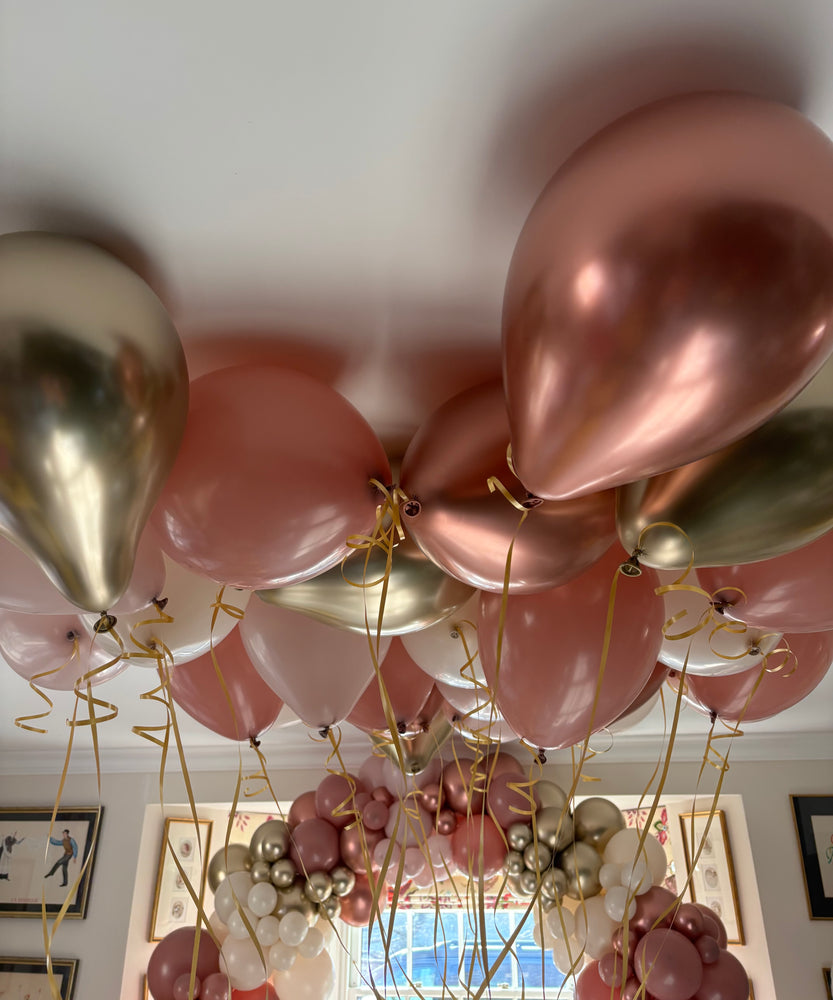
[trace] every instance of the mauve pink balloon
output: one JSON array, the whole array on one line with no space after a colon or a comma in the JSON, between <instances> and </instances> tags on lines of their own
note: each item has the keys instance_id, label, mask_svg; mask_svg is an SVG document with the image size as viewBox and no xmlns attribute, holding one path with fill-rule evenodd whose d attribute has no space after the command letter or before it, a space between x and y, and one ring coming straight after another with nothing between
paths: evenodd
<instances>
[{"instance_id":1,"label":"mauve pink balloon","mask_svg":"<svg viewBox=\"0 0 833 1000\"><path fill-rule=\"evenodd\" d=\"M381 665L380 670L394 717L402 732L407 731L413 720L418 717L433 688L434 679L422 671L410 657L399 637L394 637ZM378 680L375 674L346 720L366 732L388 729L388 723L382 702Z\"/></svg>"},{"instance_id":2,"label":"mauve pink balloon","mask_svg":"<svg viewBox=\"0 0 833 1000\"><path fill-rule=\"evenodd\" d=\"M438 834L442 836L450 836L456 831L458 824L458 813L451 809L442 809L436 814L435 821L435 827Z\"/></svg>"},{"instance_id":3,"label":"mauve pink balloon","mask_svg":"<svg viewBox=\"0 0 833 1000\"><path fill-rule=\"evenodd\" d=\"M322 871L327 872L340 863L339 832L332 824L323 819L317 817L300 822L292 832L290 856L300 873L305 874Z\"/></svg>"},{"instance_id":4,"label":"mauve pink balloon","mask_svg":"<svg viewBox=\"0 0 833 1000\"><path fill-rule=\"evenodd\" d=\"M642 938L637 946L634 959L634 968L637 977L658 1000L689 1000L701 986L703 975L703 967L698 951L688 938L673 930L663 928L650 931Z\"/></svg>"},{"instance_id":5,"label":"mauve pink balloon","mask_svg":"<svg viewBox=\"0 0 833 1000\"><path fill-rule=\"evenodd\" d=\"M316 797L315 791L306 791L296 798L291 805L287 818L288 825L293 829L302 822L309 819L317 818Z\"/></svg>"},{"instance_id":6,"label":"mauve pink balloon","mask_svg":"<svg viewBox=\"0 0 833 1000\"><path fill-rule=\"evenodd\" d=\"M210 652L193 660L175 665L171 674L170 689L175 702L189 715L214 732L228 739L246 741L267 731L277 718L284 703L264 682L254 668L244 647L237 627L215 647L214 654L225 684L225 692L218 678Z\"/></svg>"},{"instance_id":7,"label":"mauve pink balloon","mask_svg":"<svg viewBox=\"0 0 833 1000\"><path fill-rule=\"evenodd\" d=\"M494 778L502 774L509 774L517 776L525 775L524 769L522 764L510 753L498 751L487 755L485 763L485 767L488 773Z\"/></svg>"},{"instance_id":8,"label":"mauve pink balloon","mask_svg":"<svg viewBox=\"0 0 833 1000\"><path fill-rule=\"evenodd\" d=\"M612 987L603 981L599 973L599 961L593 961L582 970L576 981L575 992L576 1000L621 1000L623 994L617 986Z\"/></svg>"},{"instance_id":9,"label":"mauve pink balloon","mask_svg":"<svg viewBox=\"0 0 833 1000\"><path fill-rule=\"evenodd\" d=\"M833 629L833 530L815 541L792 552L767 560L739 566L697 569L700 585L712 593L728 588L716 596L731 604L730 614L751 626L767 628L778 632L811 633ZM745 597L732 588L738 588L744 592Z\"/></svg>"},{"instance_id":10,"label":"mauve pink balloon","mask_svg":"<svg viewBox=\"0 0 833 1000\"><path fill-rule=\"evenodd\" d=\"M633 969L630 963L623 963L622 956L613 950L600 957L598 965L598 976L608 986L615 986L621 989L623 985L623 970L625 983L633 974Z\"/></svg>"},{"instance_id":11,"label":"mauve pink balloon","mask_svg":"<svg viewBox=\"0 0 833 1000\"><path fill-rule=\"evenodd\" d=\"M511 786L528 784L523 776L515 772L504 772L492 777L488 785L487 800L489 813L498 824L505 829L516 823L530 823L535 806L531 805L528 797L529 790L520 791ZM534 799L534 788L532 792Z\"/></svg>"},{"instance_id":12,"label":"mauve pink balloon","mask_svg":"<svg viewBox=\"0 0 833 1000\"><path fill-rule=\"evenodd\" d=\"M372 831L382 830L386 827L389 817L390 811L388 806L383 802L371 799L371 801L365 805L362 811L362 821L366 829Z\"/></svg>"},{"instance_id":13,"label":"mauve pink balloon","mask_svg":"<svg viewBox=\"0 0 833 1000\"><path fill-rule=\"evenodd\" d=\"M629 922L629 928L639 935L644 935L655 927L666 928L671 924L675 910L676 898L673 893L661 886L652 886L648 891L636 897L636 911L634 916ZM660 918L668 910L668 914Z\"/></svg>"},{"instance_id":14,"label":"mauve pink balloon","mask_svg":"<svg viewBox=\"0 0 833 1000\"><path fill-rule=\"evenodd\" d=\"M355 793L362 790L357 780L353 775L354 785L350 783L346 777L338 774L328 774L319 784L315 792L315 802L317 815L330 823L339 830L355 821Z\"/></svg>"},{"instance_id":15,"label":"mauve pink balloon","mask_svg":"<svg viewBox=\"0 0 833 1000\"><path fill-rule=\"evenodd\" d=\"M705 927L702 912L694 905L690 903L682 903L674 914L671 927L691 940L695 941L704 933Z\"/></svg>"},{"instance_id":16,"label":"mauve pink balloon","mask_svg":"<svg viewBox=\"0 0 833 1000\"><path fill-rule=\"evenodd\" d=\"M475 815L467 818L463 818L452 835L452 853L455 861L462 872L477 880L488 880L500 871L504 861L507 849L503 834L491 818L485 815Z\"/></svg>"},{"instance_id":17,"label":"mauve pink balloon","mask_svg":"<svg viewBox=\"0 0 833 1000\"><path fill-rule=\"evenodd\" d=\"M355 826L346 828L341 831L339 842L341 859L345 865L357 874L366 874L367 869L365 857L365 847L369 859L372 859L374 847L384 838L384 830L371 830L358 824Z\"/></svg>"},{"instance_id":18,"label":"mauve pink balloon","mask_svg":"<svg viewBox=\"0 0 833 1000\"><path fill-rule=\"evenodd\" d=\"M628 707L647 682L656 664L662 639L663 603L654 592L659 579L653 570L644 570L640 578L619 577L606 669L595 714L590 720L599 673L611 584L622 560L622 551L615 545L599 562L569 583L541 594L510 596L507 601L501 665L497 676L496 649L502 598L498 595L482 593L478 633L480 658L489 684L496 693L497 708L514 731L533 746L555 748L574 745L610 723Z\"/></svg>"},{"instance_id":19,"label":"mauve pink balloon","mask_svg":"<svg viewBox=\"0 0 833 1000\"><path fill-rule=\"evenodd\" d=\"M712 964L717 961L721 950L716 937L705 933L693 941L704 965Z\"/></svg>"},{"instance_id":20,"label":"mauve pink balloon","mask_svg":"<svg viewBox=\"0 0 833 1000\"><path fill-rule=\"evenodd\" d=\"M644 706L660 689L667 678L670 669L665 664L658 662L641 691L624 712L613 721L620 721Z\"/></svg>"},{"instance_id":21,"label":"mauve pink balloon","mask_svg":"<svg viewBox=\"0 0 833 1000\"><path fill-rule=\"evenodd\" d=\"M264 680L307 725L317 728L333 725L347 716L375 675L368 637L334 628L299 614L253 599L247 607L245 616L239 627L244 644L255 668ZM382 637L379 652L379 658L386 656L391 637Z\"/></svg>"},{"instance_id":22,"label":"mauve pink balloon","mask_svg":"<svg viewBox=\"0 0 833 1000\"><path fill-rule=\"evenodd\" d=\"M173 985L173 991L174 1000L190 1000L191 997L200 997L202 985L200 979L195 977L193 993L191 993L191 981L190 972L186 972L179 976L175 981Z\"/></svg>"},{"instance_id":23,"label":"mauve pink balloon","mask_svg":"<svg viewBox=\"0 0 833 1000\"><path fill-rule=\"evenodd\" d=\"M340 919L351 926L367 926L373 916L373 892L366 876L358 875L353 889L347 896L341 897L341 904ZM381 892L379 898L379 908L384 909L385 892Z\"/></svg>"},{"instance_id":24,"label":"mauve pink balloon","mask_svg":"<svg viewBox=\"0 0 833 1000\"><path fill-rule=\"evenodd\" d=\"M153 521L171 558L195 572L215 580L249 589L267 589L301 582L324 572L349 554L347 537L372 530L380 497L369 480L390 481L389 464L377 436L356 409L331 387L299 372L270 366L242 366L215 371L195 380L190 386L190 403L184 437L177 458L154 511Z\"/></svg>"},{"instance_id":25,"label":"mauve pink balloon","mask_svg":"<svg viewBox=\"0 0 833 1000\"><path fill-rule=\"evenodd\" d=\"M58 671L34 681L39 687L52 690L72 690L76 682L90 671L103 666L114 659L113 653L94 640L78 612L59 615L30 614L0 610L0 653L14 672L28 680L43 672ZM89 680L93 686L103 683L124 671L130 662L126 659L119 659Z\"/></svg>"},{"instance_id":26,"label":"mauve pink balloon","mask_svg":"<svg viewBox=\"0 0 833 1000\"><path fill-rule=\"evenodd\" d=\"M710 677L689 675L686 679L686 694L693 704L707 714L713 710L726 721L736 721L743 715L743 722L752 722L770 718L798 703L815 689L827 673L833 660L833 630L814 634L785 635L779 646L788 643L796 658L779 671L764 674L744 713L744 707L761 673L761 667L754 667L742 673L728 676ZM783 654L773 654L769 665L774 666L781 661ZM789 673L796 662L798 668Z\"/></svg>"},{"instance_id":27,"label":"mauve pink balloon","mask_svg":"<svg viewBox=\"0 0 833 1000\"><path fill-rule=\"evenodd\" d=\"M823 132L791 108L745 95L711 93L672 98L635 111L606 128L571 157L539 197L520 235L507 278L503 318L504 368L514 461L522 482L539 497L568 498L645 478L696 460L751 432L798 393L833 350L833 146Z\"/></svg>"},{"instance_id":28,"label":"mauve pink balloon","mask_svg":"<svg viewBox=\"0 0 833 1000\"><path fill-rule=\"evenodd\" d=\"M203 982L199 1000L230 1000L231 994L231 987L228 978L225 973L220 972L216 972L207 977Z\"/></svg>"},{"instance_id":29,"label":"mauve pink balloon","mask_svg":"<svg viewBox=\"0 0 833 1000\"><path fill-rule=\"evenodd\" d=\"M445 765L442 775L443 801L454 811L461 814L482 812L485 804L486 773L482 762L477 768L474 758L461 756Z\"/></svg>"},{"instance_id":30,"label":"mauve pink balloon","mask_svg":"<svg viewBox=\"0 0 833 1000\"><path fill-rule=\"evenodd\" d=\"M514 537L509 587L510 593L532 593L565 583L601 557L615 538L614 494L610 492L562 503L541 503L532 508L516 537L520 512L497 491L489 492L488 479L495 475L518 501L526 501L528 492L507 465L506 455L510 432L501 382L496 380L463 392L446 403L425 422L411 441L402 463L401 485L408 497L419 502L419 511L410 517L413 505L402 505L406 526L424 552L447 573L479 589L502 592L508 551Z\"/></svg>"},{"instance_id":31,"label":"mauve pink balloon","mask_svg":"<svg viewBox=\"0 0 833 1000\"><path fill-rule=\"evenodd\" d=\"M615 951L621 955L625 953L624 940L624 928L620 925L614 930L611 943ZM634 953L640 934L632 928L632 921L629 925L627 947L627 954L631 963L633 958Z\"/></svg>"},{"instance_id":32,"label":"mauve pink balloon","mask_svg":"<svg viewBox=\"0 0 833 1000\"><path fill-rule=\"evenodd\" d=\"M722 949L715 963L704 965L701 985L691 1000L747 1000L749 993L749 980L744 968L735 956Z\"/></svg>"},{"instance_id":33,"label":"mauve pink balloon","mask_svg":"<svg viewBox=\"0 0 833 1000\"><path fill-rule=\"evenodd\" d=\"M191 969L195 931L194 927L184 927L171 932L156 945L148 961L147 976L149 988L154 1000L175 1000L173 990L174 984L179 977ZM197 958L196 975L204 983L209 976L219 971L219 950L207 933L203 932L200 936Z\"/></svg>"},{"instance_id":34,"label":"mauve pink balloon","mask_svg":"<svg viewBox=\"0 0 833 1000\"><path fill-rule=\"evenodd\" d=\"M726 929L720 917L709 907L702 903L694 903L693 905L699 910L703 916L707 930L704 932L714 936L720 948L725 949L728 944L728 937ZM712 926L713 925L717 928L717 933L715 937Z\"/></svg>"}]
</instances>

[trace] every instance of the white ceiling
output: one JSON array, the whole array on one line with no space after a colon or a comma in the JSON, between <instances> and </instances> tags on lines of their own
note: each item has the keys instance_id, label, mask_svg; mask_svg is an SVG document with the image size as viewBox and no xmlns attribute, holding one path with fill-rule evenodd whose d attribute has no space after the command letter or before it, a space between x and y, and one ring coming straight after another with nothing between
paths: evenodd
<instances>
[{"instance_id":1,"label":"white ceiling","mask_svg":"<svg viewBox=\"0 0 833 1000\"><path fill-rule=\"evenodd\" d=\"M833 7L828 0L429 0L408 4L394 0L245 0L237 5L210 0L73 0L0 0L0 231L40 227L96 237L130 260L162 294L184 335L192 376L229 363L265 358L304 368L333 383L365 413L394 452L440 400L498 370L501 292L515 238L538 192L567 153L611 118L652 99L694 89L741 89L791 102L833 136ZM833 708L833 674L811 700L770 722L747 727L765 736L781 733L829 734ZM16 706L32 701L24 682L2 671L2 747L41 753L65 743L64 727L40 739L11 726ZM100 691L123 708L105 740L117 752L136 744L127 724L149 707L135 699L148 678L136 667ZM297 725L273 732L268 742L307 755L306 736ZM617 744L644 748L662 727L655 714ZM194 724L188 740L209 750L219 742ZM683 728L699 741L705 723L688 711ZM4 769L21 758L5 752Z\"/></svg>"}]
</instances>

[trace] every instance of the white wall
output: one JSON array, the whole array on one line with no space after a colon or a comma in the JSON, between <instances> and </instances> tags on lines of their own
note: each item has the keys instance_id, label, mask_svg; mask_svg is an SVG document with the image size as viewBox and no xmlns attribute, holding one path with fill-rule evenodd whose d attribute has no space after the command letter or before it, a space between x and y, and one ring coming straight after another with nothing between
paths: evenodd
<instances>
[{"instance_id":1,"label":"white wall","mask_svg":"<svg viewBox=\"0 0 833 1000\"><path fill-rule=\"evenodd\" d=\"M751 872L756 878L774 980L774 994L765 983L755 983L756 1000L825 1000L820 968L831 963L833 940L830 922L809 921L799 856L788 795L833 792L833 769L828 761L734 763L726 778L723 791L742 795L752 857L742 858L743 830L737 827L737 816L729 815L744 921L748 920ZM91 890L89 914L85 921L65 921L57 935L53 951L56 957L80 957L77 1000L102 1000L121 996L123 1000L137 1000L140 986L139 977L121 993L122 976L145 805L158 802L158 776L154 774L103 774L101 799L106 809ZM581 787L581 794L628 795L641 793L651 766L607 763L595 758L586 769L602 781ZM40 806L53 804L58 778L39 776L3 776L0 797L5 805ZM43 953L38 919L1 919L0 945L4 954L39 956ZM235 786L234 773L193 773L191 777L198 802L230 801ZM274 772L275 787L281 798L290 799L319 782L321 771ZM62 805L94 805L98 799L94 775L69 777ZM699 768L696 764L673 765L666 784L667 795L690 796L696 784ZM136 906L148 907L155 888L152 861L146 883L136 882ZM173 776L166 782L166 802L185 802L181 780ZM702 786L704 796L710 795L717 773L707 767ZM550 776L565 784L566 772L556 766ZM748 925L748 947L757 949L760 944L749 937L753 922Z\"/></svg>"}]
</instances>

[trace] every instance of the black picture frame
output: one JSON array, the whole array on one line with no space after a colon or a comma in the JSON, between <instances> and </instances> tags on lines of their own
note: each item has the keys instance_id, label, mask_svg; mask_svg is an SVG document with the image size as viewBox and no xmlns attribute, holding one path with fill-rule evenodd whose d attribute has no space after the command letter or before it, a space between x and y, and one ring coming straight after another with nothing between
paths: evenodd
<instances>
[{"instance_id":1,"label":"black picture frame","mask_svg":"<svg viewBox=\"0 0 833 1000\"><path fill-rule=\"evenodd\" d=\"M833 893L831 889L833 874L833 795L790 795L801 857L809 915L811 920L833 920ZM824 876L821 866L825 865Z\"/></svg>"},{"instance_id":2,"label":"black picture frame","mask_svg":"<svg viewBox=\"0 0 833 1000\"><path fill-rule=\"evenodd\" d=\"M13 807L0 809L0 842L3 846L0 865L0 917L23 917L40 918L42 913L42 889L46 892L46 912L48 916L57 915L65 902L67 891L73 894L65 915L66 919L82 919L86 916L96 853L101 828L103 806L59 809L50 831L52 808ZM75 844L76 857L61 865L63 846L48 843L50 837L62 842L64 830L69 830L69 841ZM61 880L65 870L68 885L65 891ZM7 851L9 838L14 842Z\"/></svg>"},{"instance_id":3,"label":"black picture frame","mask_svg":"<svg viewBox=\"0 0 833 1000\"><path fill-rule=\"evenodd\" d=\"M12 978L9 995L19 995L10 993L11 989L20 986L20 995L26 995L21 991L26 988L33 996L43 994L43 988L48 992L44 995L51 995L49 992L47 964L45 960L36 958L0 956L0 983L4 975L20 979L16 984ZM73 1000L77 980L78 959L58 959L52 958L52 972L59 985L61 1000ZM35 994L38 988L42 994Z\"/></svg>"}]
</instances>

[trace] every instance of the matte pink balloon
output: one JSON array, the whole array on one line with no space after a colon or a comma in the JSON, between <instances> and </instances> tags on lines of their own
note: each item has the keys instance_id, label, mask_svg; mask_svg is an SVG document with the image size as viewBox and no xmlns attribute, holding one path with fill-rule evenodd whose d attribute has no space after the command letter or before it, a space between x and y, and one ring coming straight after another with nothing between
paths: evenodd
<instances>
[{"instance_id":1,"label":"matte pink balloon","mask_svg":"<svg viewBox=\"0 0 833 1000\"><path fill-rule=\"evenodd\" d=\"M704 965L710 965L717 961L721 950L716 937L704 933L694 941L696 947Z\"/></svg>"},{"instance_id":2,"label":"matte pink balloon","mask_svg":"<svg viewBox=\"0 0 833 1000\"><path fill-rule=\"evenodd\" d=\"M254 668L244 648L238 628L234 628L215 648L214 654L225 684L225 691L219 679L210 652L194 660L174 665L169 686L175 702L192 717L215 733L232 740L244 741L262 734L276 721L284 703L264 682Z\"/></svg>"},{"instance_id":3,"label":"matte pink balloon","mask_svg":"<svg viewBox=\"0 0 833 1000\"><path fill-rule=\"evenodd\" d=\"M403 732L408 730L412 721L418 717L433 688L433 678L423 672L411 658L400 639L394 637L381 665L381 673L395 721ZM364 731L387 730L389 726L382 702L378 680L375 674L360 698L346 719Z\"/></svg>"},{"instance_id":4,"label":"matte pink balloon","mask_svg":"<svg viewBox=\"0 0 833 1000\"><path fill-rule=\"evenodd\" d=\"M78 614L78 609L64 597L35 562L8 539L0 537L0 608L27 613L44 614ZM107 610L116 615L130 613L146 607L156 598L161 596L165 579L165 568L158 535L148 526L140 538L132 575L126 591L115 605Z\"/></svg>"},{"instance_id":5,"label":"matte pink balloon","mask_svg":"<svg viewBox=\"0 0 833 1000\"><path fill-rule=\"evenodd\" d=\"M575 992L576 1000L621 1000L623 994L617 986L612 987L604 982L599 973L599 961L593 961L582 970L576 981Z\"/></svg>"},{"instance_id":6,"label":"matte pink balloon","mask_svg":"<svg viewBox=\"0 0 833 1000\"><path fill-rule=\"evenodd\" d=\"M490 817L482 815L462 819L452 835L452 855L461 871L478 880L485 880L491 878L501 870L506 854L506 845L502 833Z\"/></svg>"},{"instance_id":7,"label":"matte pink balloon","mask_svg":"<svg viewBox=\"0 0 833 1000\"><path fill-rule=\"evenodd\" d=\"M636 976L658 1000L689 1000L701 986L703 975L703 967L697 948L683 935L671 929L657 929L648 932L640 941L635 951L634 966Z\"/></svg>"},{"instance_id":8,"label":"matte pink balloon","mask_svg":"<svg viewBox=\"0 0 833 1000\"><path fill-rule=\"evenodd\" d=\"M746 723L770 718L800 702L820 684L833 663L833 630L814 634L785 635L778 646L788 643L796 659L786 664L782 670L772 673L765 672L744 713L744 708L761 674L761 668L755 667L742 673L718 677L686 676L686 694L695 706L708 713L713 711L726 721L737 721L741 716ZM772 653L770 667L782 661L783 654ZM797 669L791 671L797 662Z\"/></svg>"},{"instance_id":9,"label":"matte pink balloon","mask_svg":"<svg viewBox=\"0 0 833 1000\"><path fill-rule=\"evenodd\" d=\"M722 949L716 962L704 965L701 985L694 995L693 1000L746 1000L749 996L749 980L744 968L735 956Z\"/></svg>"},{"instance_id":10,"label":"matte pink balloon","mask_svg":"<svg viewBox=\"0 0 833 1000\"><path fill-rule=\"evenodd\" d=\"M231 996L231 987L228 978L225 973L219 972L212 974L205 979L202 984L201 994L199 1000L230 1000Z\"/></svg>"},{"instance_id":11,"label":"matte pink balloon","mask_svg":"<svg viewBox=\"0 0 833 1000\"><path fill-rule=\"evenodd\" d=\"M321 781L315 793L315 800L317 815L332 824L336 829L340 829L355 821L355 792L362 790L354 776L352 786L346 777L336 774L329 774Z\"/></svg>"},{"instance_id":12,"label":"matte pink balloon","mask_svg":"<svg viewBox=\"0 0 833 1000\"><path fill-rule=\"evenodd\" d=\"M362 821L364 825L368 830L373 831L383 830L388 822L390 810L386 804L380 801L372 800L362 809Z\"/></svg>"},{"instance_id":13,"label":"matte pink balloon","mask_svg":"<svg viewBox=\"0 0 833 1000\"><path fill-rule=\"evenodd\" d=\"M524 775L524 769L522 764L510 753L500 751L487 755L485 765L488 774L494 778L502 774L509 774L519 776Z\"/></svg>"},{"instance_id":14,"label":"matte pink balloon","mask_svg":"<svg viewBox=\"0 0 833 1000\"><path fill-rule=\"evenodd\" d=\"M317 818L318 816L316 805L316 795L315 791L306 791L296 798L291 805L287 819L288 825L293 829L302 822L309 819Z\"/></svg>"},{"instance_id":15,"label":"matte pink balloon","mask_svg":"<svg viewBox=\"0 0 833 1000\"><path fill-rule=\"evenodd\" d=\"M791 108L741 94L711 93L668 99L631 113L599 133L564 164L536 202L520 236L507 279L503 320L505 382L515 465L522 482L539 497L568 498L645 478L696 460L751 432L798 393L833 350L833 208L827 193L833 184L833 146L823 132Z\"/></svg>"},{"instance_id":16,"label":"matte pink balloon","mask_svg":"<svg viewBox=\"0 0 833 1000\"><path fill-rule=\"evenodd\" d=\"M365 849L367 853L367 858L372 860L374 848L384 837L384 830L371 830L358 824L355 826L346 828L341 831L339 840L340 856L345 865L357 874L366 874L367 869Z\"/></svg>"},{"instance_id":17,"label":"matte pink balloon","mask_svg":"<svg viewBox=\"0 0 833 1000\"><path fill-rule=\"evenodd\" d=\"M326 872L337 866L340 860L339 833L331 823L317 817L302 822L293 830L289 855L300 873L305 874L322 871Z\"/></svg>"},{"instance_id":18,"label":"matte pink balloon","mask_svg":"<svg viewBox=\"0 0 833 1000\"><path fill-rule=\"evenodd\" d=\"M41 673L57 671L34 681L40 688L55 690L72 690L76 682L89 672L110 662L115 656L98 641L94 641L80 614L76 612L62 615L39 615L0 610L0 653L13 671L28 680ZM126 659L119 659L89 680L93 686L103 683L124 671L130 662Z\"/></svg>"},{"instance_id":19,"label":"matte pink balloon","mask_svg":"<svg viewBox=\"0 0 833 1000\"><path fill-rule=\"evenodd\" d=\"M482 812L485 804L485 793L479 789L485 789L485 771L482 763L477 768L473 757L459 757L449 762L444 768L442 775L442 784L444 800L448 807L461 814Z\"/></svg>"},{"instance_id":20,"label":"matte pink balloon","mask_svg":"<svg viewBox=\"0 0 833 1000\"><path fill-rule=\"evenodd\" d=\"M377 436L356 409L331 387L299 372L270 366L242 366L213 372L193 381L184 438L173 468L154 511L153 521L171 558L195 572L215 580L249 589L268 589L307 580L332 567L348 554L347 537L372 530L380 497L369 481L390 482L389 464Z\"/></svg>"},{"instance_id":21,"label":"matte pink balloon","mask_svg":"<svg viewBox=\"0 0 833 1000\"><path fill-rule=\"evenodd\" d=\"M148 985L154 1000L175 1000L173 989L177 979L185 973L190 973L195 933L195 927L184 927L170 933L156 946L149 959L147 973ZM201 933L197 958L196 975L204 983L210 975L219 971L219 950L207 933Z\"/></svg>"},{"instance_id":22,"label":"matte pink balloon","mask_svg":"<svg viewBox=\"0 0 833 1000\"><path fill-rule=\"evenodd\" d=\"M833 600L829 597L833 591L833 530L815 541L794 551L772 559L739 566L697 569L700 585L712 593L726 589L716 596L732 605L730 613L749 625L766 628L776 632L811 633L833 629ZM744 597L733 587L744 591Z\"/></svg>"},{"instance_id":23,"label":"matte pink balloon","mask_svg":"<svg viewBox=\"0 0 833 1000\"><path fill-rule=\"evenodd\" d=\"M199 978L195 978L193 992L191 992L191 980L190 973L188 972L179 976L173 984L173 992L174 1000L191 1000L192 997L200 997L202 985Z\"/></svg>"},{"instance_id":24,"label":"matte pink balloon","mask_svg":"<svg viewBox=\"0 0 833 1000\"><path fill-rule=\"evenodd\" d=\"M607 985L622 988L623 984L623 970L625 982L634 973L630 961L626 964L622 962L622 956L618 953L613 951L607 953L599 959L598 974L603 983Z\"/></svg>"},{"instance_id":25,"label":"matte pink balloon","mask_svg":"<svg viewBox=\"0 0 833 1000\"><path fill-rule=\"evenodd\" d=\"M514 772L505 772L491 778L487 794L488 811L497 823L505 829L516 823L529 823L536 806L530 803L528 789L518 790L515 786L528 784L524 777ZM534 788L532 793L534 798Z\"/></svg>"},{"instance_id":26,"label":"matte pink balloon","mask_svg":"<svg viewBox=\"0 0 833 1000\"><path fill-rule=\"evenodd\" d=\"M653 885L648 891L636 897L637 908L634 916L629 922L629 928L642 936L655 927L664 928L670 926L676 907L676 898L673 893L663 887Z\"/></svg>"},{"instance_id":27,"label":"matte pink balloon","mask_svg":"<svg viewBox=\"0 0 833 1000\"><path fill-rule=\"evenodd\" d=\"M253 599L247 607L246 614L239 627L244 644L254 666L263 679L307 725L317 728L333 725L347 717L375 675L368 637L340 630L313 620L306 616ZM384 657L390 645L390 637L382 637L378 656Z\"/></svg>"},{"instance_id":28,"label":"matte pink balloon","mask_svg":"<svg viewBox=\"0 0 833 1000\"><path fill-rule=\"evenodd\" d=\"M696 941L704 932L704 922L702 913L697 907L690 903L682 903L674 915L671 927L691 940Z\"/></svg>"},{"instance_id":29,"label":"matte pink balloon","mask_svg":"<svg viewBox=\"0 0 833 1000\"><path fill-rule=\"evenodd\" d=\"M555 748L573 745L612 722L638 696L655 667L662 639L663 604L653 591L659 582L656 573L645 569L639 578L619 577L607 664L595 713L591 716L599 672L611 584L622 560L622 550L615 546L598 563L564 586L535 595L509 596L507 603L499 677L496 661L497 640L502 600L499 595L482 594L479 624L479 653L489 685L496 691L497 708L514 731L535 747Z\"/></svg>"},{"instance_id":30,"label":"matte pink balloon","mask_svg":"<svg viewBox=\"0 0 833 1000\"><path fill-rule=\"evenodd\" d=\"M559 585L580 573L603 555L614 539L614 494L609 492L569 502L539 504L531 510L516 537L520 513L502 494L489 491L488 480L494 475L521 502L527 499L527 490L509 469L506 458L510 434L502 386L498 380L467 390L447 402L424 423L411 441L402 464L401 484L406 494L420 506L403 505L406 526L424 552L450 575L482 590L502 592L510 543L514 539L509 586L510 593L532 593Z\"/></svg>"},{"instance_id":31,"label":"matte pink balloon","mask_svg":"<svg viewBox=\"0 0 833 1000\"><path fill-rule=\"evenodd\" d=\"M621 721L644 706L654 697L668 677L669 669L665 664L658 662L641 691L629 706L615 721Z\"/></svg>"},{"instance_id":32,"label":"matte pink balloon","mask_svg":"<svg viewBox=\"0 0 833 1000\"><path fill-rule=\"evenodd\" d=\"M702 913L707 930L705 932L714 935L709 922L717 927L717 934L715 939L721 949L725 949L728 944L728 934L721 918L709 907L702 903L694 903L693 905Z\"/></svg>"}]
</instances>

